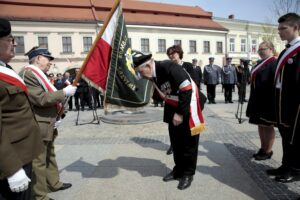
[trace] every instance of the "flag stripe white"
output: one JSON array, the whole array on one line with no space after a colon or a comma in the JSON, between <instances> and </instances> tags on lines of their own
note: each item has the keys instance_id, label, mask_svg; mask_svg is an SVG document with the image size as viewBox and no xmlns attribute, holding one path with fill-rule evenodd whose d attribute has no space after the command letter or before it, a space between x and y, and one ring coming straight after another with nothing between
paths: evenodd
<instances>
[{"instance_id":1,"label":"flag stripe white","mask_svg":"<svg viewBox=\"0 0 300 200\"><path fill-rule=\"evenodd\" d=\"M107 26L102 36L102 39L105 41L111 46L112 44L113 37L116 30L118 18L120 10L120 4L117 9L116 9Z\"/></svg>"}]
</instances>

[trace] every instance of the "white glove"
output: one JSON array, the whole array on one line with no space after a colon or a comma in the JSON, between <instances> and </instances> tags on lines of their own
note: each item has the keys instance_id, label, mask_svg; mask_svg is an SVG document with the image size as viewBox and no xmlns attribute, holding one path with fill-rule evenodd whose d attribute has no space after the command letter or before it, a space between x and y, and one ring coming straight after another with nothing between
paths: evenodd
<instances>
[{"instance_id":1,"label":"white glove","mask_svg":"<svg viewBox=\"0 0 300 200\"><path fill-rule=\"evenodd\" d=\"M63 89L65 96L70 97L68 96L73 96L75 93L77 89L78 88L72 85L68 85L67 87Z\"/></svg>"},{"instance_id":2,"label":"white glove","mask_svg":"<svg viewBox=\"0 0 300 200\"><path fill-rule=\"evenodd\" d=\"M62 119L61 118L55 122L54 128L56 129L60 126L62 125Z\"/></svg>"},{"instance_id":3,"label":"white glove","mask_svg":"<svg viewBox=\"0 0 300 200\"><path fill-rule=\"evenodd\" d=\"M21 192L27 190L29 185L29 181L30 183L31 181L27 176L23 168L20 168L16 173L9 177L8 176L8 180L9 186L12 192Z\"/></svg>"}]
</instances>

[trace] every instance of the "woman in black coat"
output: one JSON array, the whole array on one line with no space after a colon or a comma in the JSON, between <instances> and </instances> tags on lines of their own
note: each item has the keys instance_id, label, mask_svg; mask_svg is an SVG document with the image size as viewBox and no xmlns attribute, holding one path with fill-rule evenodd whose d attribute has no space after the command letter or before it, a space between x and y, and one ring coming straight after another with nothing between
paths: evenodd
<instances>
[{"instance_id":1,"label":"woman in black coat","mask_svg":"<svg viewBox=\"0 0 300 200\"><path fill-rule=\"evenodd\" d=\"M247 108L246 114L249 118L249 123L257 125L261 143L261 147L259 151L252 156L257 160L263 160L270 159L273 153L272 148L275 138L274 124L276 124L275 114L274 110L275 106L275 99L273 86L276 67L276 59L273 55L274 47L271 42L262 42L259 46L258 54L262 58L257 63L257 65L252 68L251 73L251 88L249 102Z\"/></svg>"}]
</instances>

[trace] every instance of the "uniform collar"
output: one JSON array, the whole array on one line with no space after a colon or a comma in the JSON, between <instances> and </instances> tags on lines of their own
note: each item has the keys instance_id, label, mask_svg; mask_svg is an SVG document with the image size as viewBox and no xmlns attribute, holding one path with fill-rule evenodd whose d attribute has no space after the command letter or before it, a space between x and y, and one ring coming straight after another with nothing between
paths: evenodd
<instances>
[{"instance_id":1,"label":"uniform collar","mask_svg":"<svg viewBox=\"0 0 300 200\"><path fill-rule=\"evenodd\" d=\"M287 44L290 44L292 46L299 42L300 42L300 36L299 36L293 40L292 41Z\"/></svg>"},{"instance_id":2,"label":"uniform collar","mask_svg":"<svg viewBox=\"0 0 300 200\"><path fill-rule=\"evenodd\" d=\"M4 63L4 62L0 60L0 65L6 67L6 63Z\"/></svg>"}]
</instances>

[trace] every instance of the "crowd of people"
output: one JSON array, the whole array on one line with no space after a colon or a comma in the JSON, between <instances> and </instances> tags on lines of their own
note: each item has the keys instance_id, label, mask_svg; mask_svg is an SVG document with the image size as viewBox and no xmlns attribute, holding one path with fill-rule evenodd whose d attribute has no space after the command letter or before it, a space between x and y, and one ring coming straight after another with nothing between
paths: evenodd
<instances>
[{"instance_id":1,"label":"crowd of people","mask_svg":"<svg viewBox=\"0 0 300 200\"><path fill-rule=\"evenodd\" d=\"M199 134L203 129L203 121L201 100L201 84L206 85L208 104L215 104L216 85L222 84L224 92L225 103L233 103L232 93L236 84L238 91L240 104L247 101L245 95L247 83L251 87L249 100L246 113L249 118L249 123L257 125L261 143L261 148L252 156L258 161L272 158L273 153L272 148L275 138L275 127L277 127L282 138L283 155L282 164L279 168L266 170L268 175L275 176L275 180L279 182L289 182L298 181L300 177L300 160L298 154L300 150L300 94L300 39L299 35L300 25L300 16L294 13L288 13L278 19L278 30L280 38L287 43L286 48L276 57L273 44L266 40L259 45L258 53L261 59L249 70L249 60L241 58L239 66L234 66L230 57L226 57L226 63L222 68L214 64L214 57L209 57L209 64L204 66L203 73L195 58L191 63L183 61L183 51L180 45L171 46L167 51L168 60L162 61L155 61L151 54L147 55L140 52L133 54L133 66L140 77L151 80L155 87L157 104L163 102L164 110L163 122L167 122L171 144L168 154L173 153L174 167L162 180L166 182L174 180L180 181L177 188L181 190L187 189L192 183L197 164L199 138ZM34 47L27 53L28 63L18 75L9 64L15 53L16 43L11 33L11 26L9 21L5 19L0 19L0 199L14 200L29 199L49 199L48 192L53 192L70 188L73 184L61 182L59 175L54 148L54 141L58 134L57 130L64 115L63 108L64 102L69 101L69 110L73 109L73 95L76 110L84 110L86 106L90 109L102 106L99 91L92 89L82 78L75 84L69 72L58 74L55 79L53 74L46 75L50 68L54 58L46 48ZM80 73L78 68L75 73Z\"/></svg>"}]
</instances>

